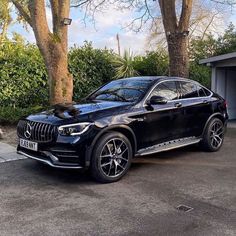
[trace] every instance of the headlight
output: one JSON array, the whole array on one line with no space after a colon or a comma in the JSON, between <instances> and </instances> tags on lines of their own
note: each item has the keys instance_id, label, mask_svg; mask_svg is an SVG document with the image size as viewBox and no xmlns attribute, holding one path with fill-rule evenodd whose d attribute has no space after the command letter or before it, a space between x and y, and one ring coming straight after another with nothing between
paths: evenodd
<instances>
[{"instance_id":1,"label":"headlight","mask_svg":"<svg viewBox=\"0 0 236 236\"><path fill-rule=\"evenodd\" d=\"M69 136L73 136L80 135L86 132L93 123L86 122L82 122L82 123L71 124L69 125L65 125L58 127L58 131L60 135Z\"/></svg>"}]
</instances>

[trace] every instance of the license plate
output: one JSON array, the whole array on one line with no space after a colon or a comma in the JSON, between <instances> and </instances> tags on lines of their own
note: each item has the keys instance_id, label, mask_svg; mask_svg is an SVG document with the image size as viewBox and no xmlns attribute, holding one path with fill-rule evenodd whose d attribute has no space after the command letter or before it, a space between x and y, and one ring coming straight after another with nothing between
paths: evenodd
<instances>
[{"instance_id":1,"label":"license plate","mask_svg":"<svg viewBox=\"0 0 236 236\"><path fill-rule=\"evenodd\" d=\"M22 147L30 150L37 151L38 149L38 143L22 139L20 139L20 144L19 142L20 147Z\"/></svg>"}]
</instances>

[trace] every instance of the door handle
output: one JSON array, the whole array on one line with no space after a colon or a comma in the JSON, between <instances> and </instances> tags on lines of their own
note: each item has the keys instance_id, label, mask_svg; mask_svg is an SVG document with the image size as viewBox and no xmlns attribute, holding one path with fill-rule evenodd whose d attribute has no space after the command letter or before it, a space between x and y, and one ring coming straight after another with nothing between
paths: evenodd
<instances>
[{"instance_id":1,"label":"door handle","mask_svg":"<svg viewBox=\"0 0 236 236\"><path fill-rule=\"evenodd\" d=\"M208 100L204 100L203 102L204 104L208 104L210 102Z\"/></svg>"},{"instance_id":2,"label":"door handle","mask_svg":"<svg viewBox=\"0 0 236 236\"><path fill-rule=\"evenodd\" d=\"M175 107L179 108L182 107L182 103L181 102L177 102L176 104L175 102Z\"/></svg>"},{"instance_id":3,"label":"door handle","mask_svg":"<svg viewBox=\"0 0 236 236\"><path fill-rule=\"evenodd\" d=\"M142 122L146 120L146 116L142 117L144 118L137 118L136 121L138 122Z\"/></svg>"}]
</instances>

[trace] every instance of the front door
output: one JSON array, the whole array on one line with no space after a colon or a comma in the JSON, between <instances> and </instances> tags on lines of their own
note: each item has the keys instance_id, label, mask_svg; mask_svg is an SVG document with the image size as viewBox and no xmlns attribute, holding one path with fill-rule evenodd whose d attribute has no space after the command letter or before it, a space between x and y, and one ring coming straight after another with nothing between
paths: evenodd
<instances>
[{"instance_id":1,"label":"front door","mask_svg":"<svg viewBox=\"0 0 236 236\"><path fill-rule=\"evenodd\" d=\"M162 82L158 84L149 96L146 101L147 101L153 96L160 96L166 98L168 102L166 104L152 105L144 105L143 112L139 117L144 121L139 123L139 128L138 126L139 131L142 135L140 137L138 141L138 146L142 148L148 147L160 143L178 138L178 130L181 125L181 118L183 114L182 108L178 104L175 100L179 99L179 93L175 81L165 81L167 82Z\"/></svg>"}]
</instances>

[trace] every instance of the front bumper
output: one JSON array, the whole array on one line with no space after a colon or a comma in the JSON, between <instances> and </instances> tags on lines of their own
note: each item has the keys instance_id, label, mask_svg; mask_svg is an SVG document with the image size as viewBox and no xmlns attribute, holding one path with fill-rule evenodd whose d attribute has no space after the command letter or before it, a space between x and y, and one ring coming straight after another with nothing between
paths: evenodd
<instances>
[{"instance_id":1,"label":"front bumper","mask_svg":"<svg viewBox=\"0 0 236 236\"><path fill-rule=\"evenodd\" d=\"M17 151L18 153L32 159L43 163L52 167L58 168L69 169L77 169L88 168L90 164L90 150L92 147L91 142L92 144L94 137L97 135L98 131L96 128L95 130L91 129L90 131L86 132L86 134L79 136L62 136L58 134L54 136L54 138L48 142L43 140L41 142L33 139L27 139L18 135L20 138L25 139L29 141L38 143L37 151L32 151L19 145L18 144ZM35 136L37 139L41 133Z\"/></svg>"},{"instance_id":2,"label":"front bumper","mask_svg":"<svg viewBox=\"0 0 236 236\"><path fill-rule=\"evenodd\" d=\"M17 153L21 155L23 155L31 159L38 161L55 168L68 169L82 169L83 167L78 164L66 163L59 161L59 159L51 153L49 152L43 152L44 155L42 155L35 153L31 153L27 151L18 150Z\"/></svg>"}]
</instances>

